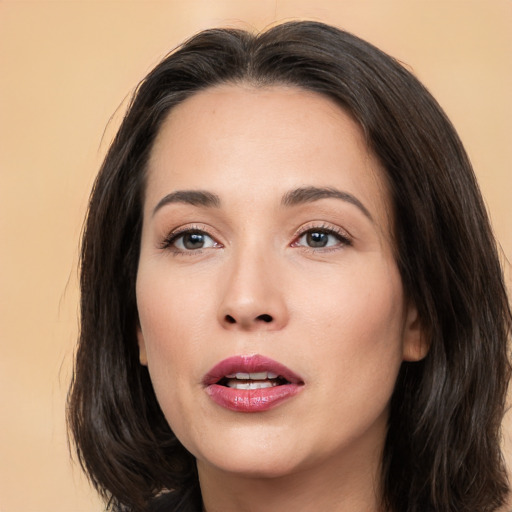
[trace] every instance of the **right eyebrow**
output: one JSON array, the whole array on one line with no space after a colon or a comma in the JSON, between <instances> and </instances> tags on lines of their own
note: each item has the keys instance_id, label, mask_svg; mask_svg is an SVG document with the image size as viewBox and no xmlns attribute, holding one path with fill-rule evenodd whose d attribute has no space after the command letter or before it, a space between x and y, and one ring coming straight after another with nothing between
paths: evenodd
<instances>
[{"instance_id":1,"label":"right eyebrow","mask_svg":"<svg viewBox=\"0 0 512 512\"><path fill-rule=\"evenodd\" d=\"M219 208L221 203L219 196L208 191L196 190L180 190L168 194L161 199L155 207L152 214L154 216L159 209L166 205L173 203L182 203L210 208Z\"/></svg>"}]
</instances>

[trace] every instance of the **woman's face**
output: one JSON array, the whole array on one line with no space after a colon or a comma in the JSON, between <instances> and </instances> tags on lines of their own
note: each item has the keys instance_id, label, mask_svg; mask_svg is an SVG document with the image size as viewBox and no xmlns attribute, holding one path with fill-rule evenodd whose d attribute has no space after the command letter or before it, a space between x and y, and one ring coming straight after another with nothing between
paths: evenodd
<instances>
[{"instance_id":1,"label":"woman's face","mask_svg":"<svg viewBox=\"0 0 512 512\"><path fill-rule=\"evenodd\" d=\"M406 303L391 244L391 209L379 164L367 148L358 125L329 98L296 88L224 85L201 92L176 107L163 124L155 143L148 167L140 259L137 278L137 301L140 319L139 342L141 363L147 365L158 401L175 435L198 460L198 467L256 476L278 476L328 463L352 464L354 460L379 456L385 436L389 402L402 360L416 360L423 355L415 309Z\"/></svg>"}]
</instances>

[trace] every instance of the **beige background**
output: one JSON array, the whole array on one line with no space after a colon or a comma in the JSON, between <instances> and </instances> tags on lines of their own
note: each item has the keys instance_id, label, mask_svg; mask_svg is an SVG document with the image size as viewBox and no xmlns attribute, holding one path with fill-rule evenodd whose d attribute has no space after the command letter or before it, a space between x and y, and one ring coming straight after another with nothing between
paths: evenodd
<instances>
[{"instance_id":1,"label":"beige background","mask_svg":"<svg viewBox=\"0 0 512 512\"><path fill-rule=\"evenodd\" d=\"M141 1L33 1L0 1L0 449L0 512L42 512L99 511L103 508L77 469L69 462L64 421L64 405L77 329L77 250L82 222L92 181L121 116L127 95L141 78L175 45L199 29L222 25L262 28L277 20L304 17L330 22L364 37L407 64L432 91L457 127L475 166L504 253L512 260L511 198L512 194L512 0L449 1L381 0L366 1L286 0L182 0L163 2Z\"/></svg>"}]
</instances>

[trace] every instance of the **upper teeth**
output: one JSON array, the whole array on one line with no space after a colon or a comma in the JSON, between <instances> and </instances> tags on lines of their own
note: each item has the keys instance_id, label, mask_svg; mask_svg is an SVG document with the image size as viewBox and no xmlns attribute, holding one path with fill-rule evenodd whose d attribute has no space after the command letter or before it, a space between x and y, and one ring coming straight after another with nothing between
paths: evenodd
<instances>
[{"instance_id":1,"label":"upper teeth","mask_svg":"<svg viewBox=\"0 0 512 512\"><path fill-rule=\"evenodd\" d=\"M231 374L225 376L229 379L250 380L257 380L276 379L278 376L278 374L271 372L258 372L248 373L239 372Z\"/></svg>"}]
</instances>

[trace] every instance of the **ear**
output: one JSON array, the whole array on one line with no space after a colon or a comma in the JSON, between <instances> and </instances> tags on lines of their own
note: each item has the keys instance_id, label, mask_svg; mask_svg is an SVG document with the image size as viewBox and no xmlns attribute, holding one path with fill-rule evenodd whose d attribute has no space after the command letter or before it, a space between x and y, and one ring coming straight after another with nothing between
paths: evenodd
<instances>
[{"instance_id":1,"label":"ear","mask_svg":"<svg viewBox=\"0 0 512 512\"><path fill-rule=\"evenodd\" d=\"M408 306L405 320L403 336L403 361L416 362L421 360L426 357L429 349L429 344L425 338L420 319L416 307L412 304Z\"/></svg>"},{"instance_id":2,"label":"ear","mask_svg":"<svg viewBox=\"0 0 512 512\"><path fill-rule=\"evenodd\" d=\"M137 339L138 343L139 351L139 360L141 365L146 366L147 366L147 358L145 342L143 334L140 325L137 325L136 330Z\"/></svg>"}]
</instances>

